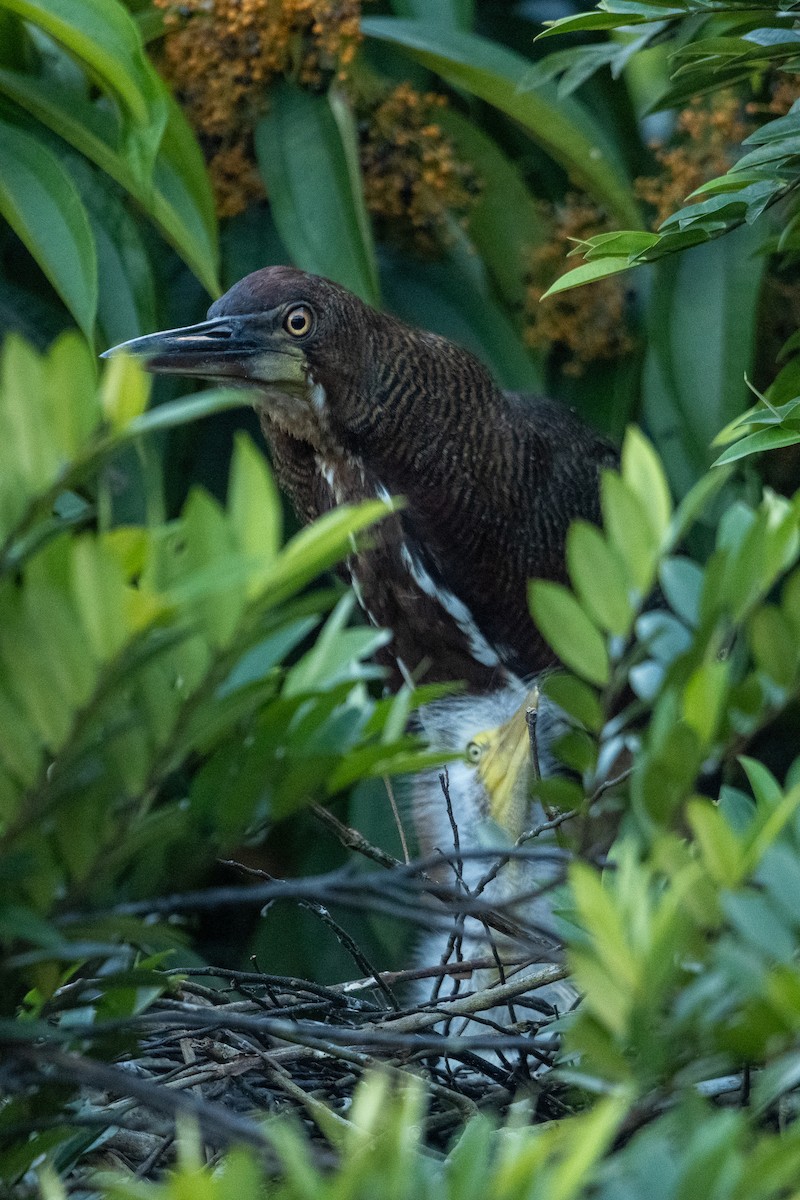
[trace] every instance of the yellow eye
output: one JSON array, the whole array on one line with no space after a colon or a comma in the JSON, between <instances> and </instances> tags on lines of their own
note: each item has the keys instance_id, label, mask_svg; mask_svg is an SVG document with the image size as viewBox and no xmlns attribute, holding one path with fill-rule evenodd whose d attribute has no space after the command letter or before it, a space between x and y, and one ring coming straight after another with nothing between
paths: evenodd
<instances>
[{"instance_id":1,"label":"yellow eye","mask_svg":"<svg viewBox=\"0 0 800 1200\"><path fill-rule=\"evenodd\" d=\"M300 337L304 336L311 330L313 322L313 312L307 305L300 304L291 308L284 319L284 328L291 336Z\"/></svg>"},{"instance_id":2,"label":"yellow eye","mask_svg":"<svg viewBox=\"0 0 800 1200\"><path fill-rule=\"evenodd\" d=\"M471 741L467 746L466 754L469 761L475 763L479 761L483 753L483 747L477 741Z\"/></svg>"}]
</instances>

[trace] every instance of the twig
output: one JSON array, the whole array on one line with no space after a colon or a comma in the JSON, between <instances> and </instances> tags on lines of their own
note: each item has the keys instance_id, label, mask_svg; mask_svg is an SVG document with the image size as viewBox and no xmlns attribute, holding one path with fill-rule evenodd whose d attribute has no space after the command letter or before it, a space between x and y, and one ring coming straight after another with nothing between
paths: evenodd
<instances>
[{"instance_id":1,"label":"twig","mask_svg":"<svg viewBox=\"0 0 800 1200\"><path fill-rule=\"evenodd\" d=\"M406 865L410 864L410 856L403 826L390 778L387 776L382 776L387 793L400 840Z\"/></svg>"}]
</instances>

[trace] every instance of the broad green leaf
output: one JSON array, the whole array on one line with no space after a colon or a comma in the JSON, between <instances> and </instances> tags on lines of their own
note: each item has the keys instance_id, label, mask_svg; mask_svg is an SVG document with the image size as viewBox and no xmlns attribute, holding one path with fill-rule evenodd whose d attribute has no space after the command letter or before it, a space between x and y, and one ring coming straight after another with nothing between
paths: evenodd
<instances>
[{"instance_id":1,"label":"broad green leaf","mask_svg":"<svg viewBox=\"0 0 800 1200\"><path fill-rule=\"evenodd\" d=\"M605 722L602 706L595 690L582 681L566 673L555 672L544 677L541 686L543 694L564 710L570 716L579 722L592 732L599 732Z\"/></svg>"},{"instance_id":2,"label":"broad green leaf","mask_svg":"<svg viewBox=\"0 0 800 1200\"><path fill-rule=\"evenodd\" d=\"M152 204L148 203L148 195L136 197L158 225L167 239L212 296L218 296L221 291L217 275L219 253L213 195L201 151L196 138L176 101L170 98L167 123L154 170Z\"/></svg>"},{"instance_id":3,"label":"broad green leaf","mask_svg":"<svg viewBox=\"0 0 800 1200\"><path fill-rule=\"evenodd\" d=\"M0 212L33 255L86 336L91 340L97 305L97 264L95 246L86 212L74 183L54 155L36 138L13 125L0 120Z\"/></svg>"},{"instance_id":4,"label":"broad green leaf","mask_svg":"<svg viewBox=\"0 0 800 1200\"><path fill-rule=\"evenodd\" d=\"M450 29L469 29L473 23L475 0L392 0L391 7L397 16L424 19L428 24Z\"/></svg>"},{"instance_id":5,"label":"broad green leaf","mask_svg":"<svg viewBox=\"0 0 800 1200\"><path fill-rule=\"evenodd\" d=\"M764 234L752 229L741 229L727 237L659 264L656 273L654 299L650 322L651 337L648 357L653 373L645 371L644 414L677 495L684 494L708 467L710 458L706 449L719 429L746 407L747 391L743 377L752 373L757 317L765 259L757 254Z\"/></svg>"},{"instance_id":6,"label":"broad green leaf","mask_svg":"<svg viewBox=\"0 0 800 1200\"><path fill-rule=\"evenodd\" d=\"M243 575L247 564L236 562L232 532L217 501L196 486L190 494L182 513L181 526L185 541L184 560L190 584L193 576L199 585L196 607L204 628L214 645L221 647L230 642L242 613L245 602L244 588L231 586L240 566ZM230 583L225 569L229 564L232 569ZM209 583L208 589L202 586L204 581ZM214 579L209 574L209 569L213 571Z\"/></svg>"},{"instance_id":7,"label":"broad green leaf","mask_svg":"<svg viewBox=\"0 0 800 1200\"><path fill-rule=\"evenodd\" d=\"M610 671L608 653L602 636L573 595L565 587L549 581L535 580L529 584L529 602L534 619L542 635L563 663L578 675L592 683L603 685L608 682Z\"/></svg>"},{"instance_id":8,"label":"broad green leaf","mask_svg":"<svg viewBox=\"0 0 800 1200\"><path fill-rule=\"evenodd\" d=\"M629 633L634 613L629 599L626 574L618 555L610 546L597 526L581 521L575 521L569 528L566 547L567 563L570 579L584 609L600 627L613 634L624 636Z\"/></svg>"},{"instance_id":9,"label":"broad green leaf","mask_svg":"<svg viewBox=\"0 0 800 1200\"><path fill-rule=\"evenodd\" d=\"M637 496L644 511L648 517L657 540L662 541L668 529L672 513L672 504L669 489L662 465L651 444L636 426L630 426L626 433L621 453L621 472L623 480Z\"/></svg>"},{"instance_id":10,"label":"broad green leaf","mask_svg":"<svg viewBox=\"0 0 800 1200\"><path fill-rule=\"evenodd\" d=\"M272 214L281 237L298 267L333 279L373 304L378 302L377 271L355 156L352 120L338 94L333 112L330 96L314 94L286 81L271 89L269 111L257 124L255 135L256 158L270 195Z\"/></svg>"},{"instance_id":11,"label":"broad green leaf","mask_svg":"<svg viewBox=\"0 0 800 1200\"><path fill-rule=\"evenodd\" d=\"M550 223L543 214L542 206L534 198L518 168L486 133L454 108L448 106L436 114L436 122L453 141L458 150L478 170L482 185L480 193L467 218L467 234L477 248L506 304L513 308L523 304L527 290L526 279L531 252L549 238L551 231Z\"/></svg>"},{"instance_id":12,"label":"broad green leaf","mask_svg":"<svg viewBox=\"0 0 800 1200\"><path fill-rule=\"evenodd\" d=\"M125 601L125 581L118 562L97 540L88 535L76 538L71 547L71 584L74 601L88 638L88 645L93 656L102 661L110 658L120 650L128 634L121 618Z\"/></svg>"},{"instance_id":13,"label":"broad green leaf","mask_svg":"<svg viewBox=\"0 0 800 1200\"><path fill-rule=\"evenodd\" d=\"M216 388L202 391L159 406L144 413L130 422L122 432L127 438L137 438L144 435L177 427L213 414L242 406L247 403L246 395L239 391L227 388Z\"/></svg>"},{"instance_id":14,"label":"broad green leaf","mask_svg":"<svg viewBox=\"0 0 800 1200\"><path fill-rule=\"evenodd\" d=\"M85 65L104 90L118 101L125 115L126 155L142 180L149 177L167 117L165 90L144 53L137 28L123 5L100 0L0 0L3 7L42 28Z\"/></svg>"},{"instance_id":15,"label":"broad green leaf","mask_svg":"<svg viewBox=\"0 0 800 1200\"><path fill-rule=\"evenodd\" d=\"M197 142L176 102L164 92L168 107L168 117L151 181L141 179L131 162L119 149L119 130L113 112L87 99L83 89L68 86L59 80L29 76L17 71L0 70L0 91L87 157L134 198L211 294L218 295L216 222L208 177Z\"/></svg>"},{"instance_id":16,"label":"broad green leaf","mask_svg":"<svg viewBox=\"0 0 800 1200\"><path fill-rule=\"evenodd\" d=\"M551 84L525 91L525 78L530 69L529 61L497 44L465 32L431 27L426 22L378 17L362 18L362 29L367 36L395 45L438 74L453 86L460 87L496 106L521 124L539 145L567 170L570 175L624 225L636 227L642 223L625 176L625 170L598 123L575 101L559 100Z\"/></svg>"},{"instance_id":17,"label":"broad green leaf","mask_svg":"<svg viewBox=\"0 0 800 1200\"><path fill-rule=\"evenodd\" d=\"M97 318L99 341L105 345L116 345L157 328L155 289L151 264L141 233L142 222L139 213L133 214L120 196L115 184L72 154L71 172L76 180L86 207L94 238L97 256L99 288Z\"/></svg>"}]
</instances>

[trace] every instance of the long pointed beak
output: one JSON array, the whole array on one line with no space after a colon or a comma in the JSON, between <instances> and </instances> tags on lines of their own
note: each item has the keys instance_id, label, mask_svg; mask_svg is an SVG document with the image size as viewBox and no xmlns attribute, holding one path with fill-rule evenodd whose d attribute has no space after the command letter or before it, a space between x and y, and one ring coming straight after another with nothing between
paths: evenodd
<instances>
[{"instance_id":1,"label":"long pointed beak","mask_svg":"<svg viewBox=\"0 0 800 1200\"><path fill-rule=\"evenodd\" d=\"M534 687L517 710L507 722L475 738L485 749L477 768L488 796L490 815L513 839L523 831L529 798L528 793L534 771L527 715L528 710L539 705L539 689Z\"/></svg>"},{"instance_id":2,"label":"long pointed beak","mask_svg":"<svg viewBox=\"0 0 800 1200\"><path fill-rule=\"evenodd\" d=\"M259 315L240 315L217 318L191 326L154 333L130 340L108 350L101 356L105 358L121 351L143 358L147 369L153 373L199 376L212 379L231 377L254 382L300 382L304 377L302 354L292 352L278 333L273 332Z\"/></svg>"}]
</instances>

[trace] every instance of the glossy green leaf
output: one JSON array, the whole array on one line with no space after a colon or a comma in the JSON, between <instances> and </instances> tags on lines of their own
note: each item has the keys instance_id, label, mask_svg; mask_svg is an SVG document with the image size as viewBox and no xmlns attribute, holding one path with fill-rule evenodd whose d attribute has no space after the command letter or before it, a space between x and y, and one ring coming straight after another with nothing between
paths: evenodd
<instances>
[{"instance_id":1,"label":"glossy green leaf","mask_svg":"<svg viewBox=\"0 0 800 1200\"><path fill-rule=\"evenodd\" d=\"M768 428L744 437L727 448L714 462L712 466L723 466L740 460L751 455L765 452L771 450L800 443L800 430L791 428Z\"/></svg>"},{"instance_id":2,"label":"glossy green leaf","mask_svg":"<svg viewBox=\"0 0 800 1200\"><path fill-rule=\"evenodd\" d=\"M112 111L87 99L83 88L66 85L63 81L29 76L18 71L0 69L0 91L87 157L131 194L212 295L220 293L216 270L218 255L213 200L201 153L194 136L177 104L164 93L168 107L167 122L154 166L153 179L143 181L119 146L119 127Z\"/></svg>"},{"instance_id":3,"label":"glossy green leaf","mask_svg":"<svg viewBox=\"0 0 800 1200\"><path fill-rule=\"evenodd\" d=\"M629 257L611 256L592 260L570 270L559 276L542 296L542 303L551 296L595 281L626 270L632 265Z\"/></svg>"},{"instance_id":4,"label":"glossy green leaf","mask_svg":"<svg viewBox=\"0 0 800 1200\"><path fill-rule=\"evenodd\" d=\"M572 177L622 223L635 226L640 224L639 214L615 151L594 119L574 101L559 101L551 84L525 90L525 79L531 67L528 61L495 43L465 32L439 29L424 22L380 17L362 19L362 28L367 36L395 45L438 74L453 86L460 87L496 106L521 124L541 147L566 169Z\"/></svg>"},{"instance_id":5,"label":"glossy green leaf","mask_svg":"<svg viewBox=\"0 0 800 1200\"><path fill-rule=\"evenodd\" d=\"M602 685L608 681L610 672L608 654L604 639L571 592L562 586L549 581L533 580L529 586L529 602L534 619L543 636L565 666L591 683Z\"/></svg>"},{"instance_id":6,"label":"glossy green leaf","mask_svg":"<svg viewBox=\"0 0 800 1200\"><path fill-rule=\"evenodd\" d=\"M0 212L31 252L87 337L92 336L97 304L97 264L95 246L86 212L74 183L54 155L36 138L10 123L0 122Z\"/></svg>"},{"instance_id":7,"label":"glossy green leaf","mask_svg":"<svg viewBox=\"0 0 800 1200\"><path fill-rule=\"evenodd\" d=\"M765 259L756 253L764 236L757 229L743 228L729 236L658 265L650 321L651 338L644 378L644 414L677 496L683 495L711 463L707 449L718 430L745 408L748 395L744 377L752 374L757 321Z\"/></svg>"},{"instance_id":8,"label":"glossy green leaf","mask_svg":"<svg viewBox=\"0 0 800 1200\"><path fill-rule=\"evenodd\" d=\"M338 94L333 105L329 95L317 95L287 82L272 89L269 112L257 124L255 135L256 158L269 193L273 216L281 237L297 266L333 279L373 304L378 302L377 270L355 158L352 119Z\"/></svg>"},{"instance_id":9,"label":"glossy green leaf","mask_svg":"<svg viewBox=\"0 0 800 1200\"><path fill-rule=\"evenodd\" d=\"M449 107L437 112L436 122L453 141L458 150L478 171L482 184L479 196L467 217L467 233L475 245L505 303L513 308L524 304L527 287L527 275L532 251L548 239L552 230L540 204L536 201L517 166L484 131L454 108Z\"/></svg>"},{"instance_id":10,"label":"glossy green leaf","mask_svg":"<svg viewBox=\"0 0 800 1200\"><path fill-rule=\"evenodd\" d=\"M119 102L125 115L126 155L142 179L148 177L166 123L167 109L164 89L144 54L138 31L128 12L122 5L100 0L2 0L2 7L41 27L72 54L86 65L94 79Z\"/></svg>"}]
</instances>

